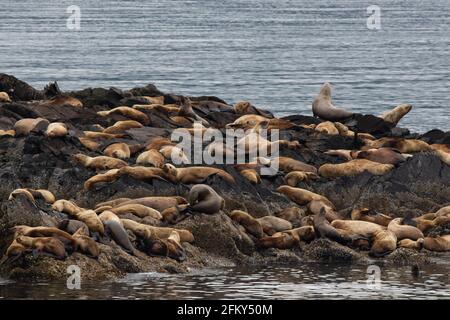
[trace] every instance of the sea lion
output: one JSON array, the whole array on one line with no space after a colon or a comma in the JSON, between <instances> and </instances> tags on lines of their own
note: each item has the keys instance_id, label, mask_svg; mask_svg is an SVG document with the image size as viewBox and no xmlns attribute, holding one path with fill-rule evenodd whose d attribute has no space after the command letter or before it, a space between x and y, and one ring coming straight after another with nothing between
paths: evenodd
<instances>
[{"instance_id":1,"label":"sea lion","mask_svg":"<svg viewBox=\"0 0 450 320\"><path fill-rule=\"evenodd\" d=\"M69 96L63 95L59 95L47 101L42 102L38 105L48 107L68 106L76 108L83 108L83 105L81 101L76 98Z\"/></svg>"},{"instance_id":2,"label":"sea lion","mask_svg":"<svg viewBox=\"0 0 450 320\"><path fill-rule=\"evenodd\" d=\"M326 209L322 208L319 213L315 215L313 219L313 223L315 234L319 237L324 237L337 242L341 244L348 244L352 242L352 238L344 233L339 231L326 219L325 210ZM339 221L338 219L334 221Z\"/></svg>"},{"instance_id":3,"label":"sea lion","mask_svg":"<svg viewBox=\"0 0 450 320\"><path fill-rule=\"evenodd\" d=\"M14 137L16 134L15 130L0 130L0 137L3 136L7 136Z\"/></svg>"},{"instance_id":4,"label":"sea lion","mask_svg":"<svg viewBox=\"0 0 450 320\"><path fill-rule=\"evenodd\" d=\"M263 121L266 121L271 120L263 116L259 115L249 114L251 115L244 115L235 120L234 122L226 125L227 128L252 128L259 123Z\"/></svg>"},{"instance_id":5,"label":"sea lion","mask_svg":"<svg viewBox=\"0 0 450 320\"><path fill-rule=\"evenodd\" d=\"M78 220L84 222L92 233L98 233L98 234L103 236L105 233L104 227L102 222L94 210L81 210L72 215L73 216Z\"/></svg>"},{"instance_id":6,"label":"sea lion","mask_svg":"<svg viewBox=\"0 0 450 320\"><path fill-rule=\"evenodd\" d=\"M189 208L195 211L207 214L213 214L218 212L224 209L225 204L225 200L220 196L217 193L214 189L207 185L203 184L196 184L190 189L188 197Z\"/></svg>"},{"instance_id":7,"label":"sea lion","mask_svg":"<svg viewBox=\"0 0 450 320\"><path fill-rule=\"evenodd\" d=\"M17 239L14 239L9 246L6 251L5 255L0 261L0 265L6 261L9 260L13 261L19 257L23 254L24 254L27 249L26 247L18 242Z\"/></svg>"},{"instance_id":8,"label":"sea lion","mask_svg":"<svg viewBox=\"0 0 450 320\"><path fill-rule=\"evenodd\" d=\"M412 109L412 105L406 104L400 104L393 109L384 113L380 116L378 116L384 120L384 121L397 125L400 120Z\"/></svg>"},{"instance_id":9,"label":"sea lion","mask_svg":"<svg viewBox=\"0 0 450 320\"><path fill-rule=\"evenodd\" d=\"M113 182L117 180L119 176L118 171L120 170L118 169L111 169L104 173L97 174L85 181L84 186L84 190L88 191L92 189L97 183Z\"/></svg>"},{"instance_id":10,"label":"sea lion","mask_svg":"<svg viewBox=\"0 0 450 320\"><path fill-rule=\"evenodd\" d=\"M365 159L379 163L384 164L388 164L397 165L407 160L398 150L390 148L383 148L385 147L377 149L369 149L364 151L360 151L356 153L356 159Z\"/></svg>"},{"instance_id":11,"label":"sea lion","mask_svg":"<svg viewBox=\"0 0 450 320\"><path fill-rule=\"evenodd\" d=\"M126 120L124 121L118 121L113 125L108 127L103 130L103 133L113 134L118 133L122 133L127 130L129 129L136 128L140 128L144 125L137 121L133 120Z\"/></svg>"},{"instance_id":12,"label":"sea lion","mask_svg":"<svg viewBox=\"0 0 450 320\"><path fill-rule=\"evenodd\" d=\"M373 148L378 149L383 147L396 149L405 154L414 153L424 151L433 151L432 147L424 141L416 139L409 139L388 137L384 137L377 140L369 141L371 140L365 140L365 145L362 150L372 149Z\"/></svg>"},{"instance_id":13,"label":"sea lion","mask_svg":"<svg viewBox=\"0 0 450 320\"><path fill-rule=\"evenodd\" d=\"M20 236L16 238L16 242L23 246L27 249L30 249L37 253L46 253L51 255L60 260L64 260L67 254L63 243L59 240L55 238L51 237L39 237L35 238L26 236Z\"/></svg>"},{"instance_id":14,"label":"sea lion","mask_svg":"<svg viewBox=\"0 0 450 320\"><path fill-rule=\"evenodd\" d=\"M443 235L445 236L432 237L428 237L424 238L423 247L424 248L431 251L437 251L439 252L450 251L450 235Z\"/></svg>"},{"instance_id":15,"label":"sea lion","mask_svg":"<svg viewBox=\"0 0 450 320\"><path fill-rule=\"evenodd\" d=\"M326 81L322 86L320 90L319 94L314 100L312 105L312 109L314 117L318 117L324 120L333 121L339 121L347 119L352 117L354 114L341 108L336 107L332 104L331 95L331 85Z\"/></svg>"},{"instance_id":16,"label":"sea lion","mask_svg":"<svg viewBox=\"0 0 450 320\"><path fill-rule=\"evenodd\" d=\"M66 125L64 123L60 122L55 122L49 124L45 132L44 131L44 135L50 138L61 137L63 137L67 135L68 133L68 129Z\"/></svg>"},{"instance_id":17,"label":"sea lion","mask_svg":"<svg viewBox=\"0 0 450 320\"><path fill-rule=\"evenodd\" d=\"M81 165L86 168L97 170L104 170L119 169L128 165L124 160L118 159L106 156L102 156L92 157L79 153L73 155L72 158L75 162Z\"/></svg>"},{"instance_id":18,"label":"sea lion","mask_svg":"<svg viewBox=\"0 0 450 320\"><path fill-rule=\"evenodd\" d=\"M398 243L398 247L406 248L411 249L417 250L419 251L423 248L424 240L425 239L421 238L415 241L414 241L410 239L404 239L399 241Z\"/></svg>"},{"instance_id":19,"label":"sea lion","mask_svg":"<svg viewBox=\"0 0 450 320\"><path fill-rule=\"evenodd\" d=\"M276 191L280 193L284 194L291 200L299 205L305 205L314 200L321 201L332 208L335 206L325 197L307 190L306 189L296 188L284 185L277 188Z\"/></svg>"},{"instance_id":20,"label":"sea lion","mask_svg":"<svg viewBox=\"0 0 450 320\"><path fill-rule=\"evenodd\" d=\"M122 225L122 223L120 219L116 214L109 210L103 210L98 216L98 217L104 225L106 221L115 221Z\"/></svg>"},{"instance_id":21,"label":"sea lion","mask_svg":"<svg viewBox=\"0 0 450 320\"><path fill-rule=\"evenodd\" d=\"M130 158L131 152L129 146L125 143L113 143L105 148L103 151L104 156L120 159L125 160Z\"/></svg>"},{"instance_id":22,"label":"sea lion","mask_svg":"<svg viewBox=\"0 0 450 320\"><path fill-rule=\"evenodd\" d=\"M258 241L259 246L266 248L291 249L299 245L300 241L304 241L307 242L312 241L315 237L315 232L312 226L303 227L276 233L271 236L261 238Z\"/></svg>"},{"instance_id":23,"label":"sea lion","mask_svg":"<svg viewBox=\"0 0 450 320\"><path fill-rule=\"evenodd\" d=\"M15 123L13 128L16 136L24 136L29 135L31 131L41 123L46 123L48 126L49 122L49 121L43 118L35 118L37 119L29 118L26 118L19 120Z\"/></svg>"},{"instance_id":24,"label":"sea lion","mask_svg":"<svg viewBox=\"0 0 450 320\"><path fill-rule=\"evenodd\" d=\"M297 160L287 157L280 156L270 160L273 161L278 162L278 166L280 170L286 173L289 173L293 171L297 171L308 172L312 173L317 174L317 168L316 168L312 165L307 164L298 160Z\"/></svg>"},{"instance_id":25,"label":"sea lion","mask_svg":"<svg viewBox=\"0 0 450 320\"><path fill-rule=\"evenodd\" d=\"M261 225L263 229L264 233L269 234L267 235L272 235L278 232L289 230L293 228L291 223L288 221L278 217L274 216L265 216L260 218L256 219Z\"/></svg>"},{"instance_id":26,"label":"sea lion","mask_svg":"<svg viewBox=\"0 0 450 320\"><path fill-rule=\"evenodd\" d=\"M358 220L375 223L382 226L387 227L392 220L393 218L387 215L377 213L374 215L370 214L370 209L366 208L362 208L360 209L353 209L351 213L351 219L354 220Z\"/></svg>"},{"instance_id":27,"label":"sea lion","mask_svg":"<svg viewBox=\"0 0 450 320\"><path fill-rule=\"evenodd\" d=\"M383 226L370 222L363 221L357 220L341 220L339 219L332 222L331 223L332 226L338 229L347 231L354 234L361 236L365 238L372 238L378 231L387 230Z\"/></svg>"},{"instance_id":28,"label":"sea lion","mask_svg":"<svg viewBox=\"0 0 450 320\"><path fill-rule=\"evenodd\" d=\"M278 217L288 221L292 223L293 227L298 227L300 226L300 222L305 213L301 208L297 207L287 207L276 213L274 215Z\"/></svg>"},{"instance_id":29,"label":"sea lion","mask_svg":"<svg viewBox=\"0 0 450 320\"><path fill-rule=\"evenodd\" d=\"M119 202L116 206L120 205L121 206L132 204L141 204L148 207L152 208L160 212L168 208L173 207L177 205L188 204L188 202L183 197L177 196L153 196L151 197L146 197L134 199L130 199L122 202ZM107 205L106 201L103 205ZM120 200L118 199L114 200L115 201Z\"/></svg>"},{"instance_id":30,"label":"sea lion","mask_svg":"<svg viewBox=\"0 0 450 320\"><path fill-rule=\"evenodd\" d=\"M364 159L355 159L348 162L339 164L332 164L328 163L321 166L318 171L321 176L328 178L337 178L345 176L355 176L362 173L366 171L374 175L383 175L387 173L392 170L394 166L390 164L383 164Z\"/></svg>"},{"instance_id":31,"label":"sea lion","mask_svg":"<svg viewBox=\"0 0 450 320\"><path fill-rule=\"evenodd\" d=\"M402 218L395 218L390 222L388 226L388 230L394 233L398 239L399 240L406 239L417 240L424 237L423 233L417 228L409 225L403 225L401 224L402 220Z\"/></svg>"},{"instance_id":32,"label":"sea lion","mask_svg":"<svg viewBox=\"0 0 450 320\"><path fill-rule=\"evenodd\" d=\"M448 206L446 206L441 208L437 211L436 211L434 219L435 218L439 216L443 216L448 215L450 214L450 205Z\"/></svg>"},{"instance_id":33,"label":"sea lion","mask_svg":"<svg viewBox=\"0 0 450 320\"><path fill-rule=\"evenodd\" d=\"M83 210L82 208L81 208L73 202L68 200L62 199L55 201L52 205L52 209L61 212L74 216L79 212Z\"/></svg>"},{"instance_id":34,"label":"sea lion","mask_svg":"<svg viewBox=\"0 0 450 320\"><path fill-rule=\"evenodd\" d=\"M117 244L123 248L127 252L131 254L135 254L135 249L130 240L126 231L123 226L123 224L119 217L111 211L107 210L102 212L99 216L100 220L102 221L105 227L106 231Z\"/></svg>"},{"instance_id":35,"label":"sea lion","mask_svg":"<svg viewBox=\"0 0 450 320\"><path fill-rule=\"evenodd\" d=\"M290 187L295 187L297 186L299 182L313 180L318 179L318 175L316 173L310 172L296 171L292 171L285 175L284 179L287 185L292 186Z\"/></svg>"},{"instance_id":36,"label":"sea lion","mask_svg":"<svg viewBox=\"0 0 450 320\"><path fill-rule=\"evenodd\" d=\"M24 194L30 201L34 203L36 198L37 199L41 199L45 201L45 202L49 204L53 204L56 200L55 196L49 191L44 189L38 189L23 188L19 189L16 189L11 192L9 196L8 200L10 200L16 197L16 195L20 194Z\"/></svg>"},{"instance_id":37,"label":"sea lion","mask_svg":"<svg viewBox=\"0 0 450 320\"><path fill-rule=\"evenodd\" d=\"M165 164L163 167L164 172L166 173L168 178L174 183L179 182L185 184L196 184L203 183L207 178L211 176L216 175L231 184L235 184L235 179L228 173L224 170L212 167L189 167L177 168L170 164Z\"/></svg>"},{"instance_id":38,"label":"sea lion","mask_svg":"<svg viewBox=\"0 0 450 320\"><path fill-rule=\"evenodd\" d=\"M68 219L64 219L59 223L58 228L67 232L72 235L80 229L82 229L83 234L87 235L91 234L88 227L84 222L76 220Z\"/></svg>"},{"instance_id":39,"label":"sea lion","mask_svg":"<svg viewBox=\"0 0 450 320\"><path fill-rule=\"evenodd\" d=\"M19 194L22 195L24 195L30 202L35 203L35 201L34 197L30 191L26 189L22 188L20 188L12 191L9 196L8 199L9 200L15 199Z\"/></svg>"},{"instance_id":40,"label":"sea lion","mask_svg":"<svg viewBox=\"0 0 450 320\"><path fill-rule=\"evenodd\" d=\"M0 102L4 103L5 102L11 102L11 100L9 96L6 92L0 92Z\"/></svg>"},{"instance_id":41,"label":"sea lion","mask_svg":"<svg viewBox=\"0 0 450 320\"><path fill-rule=\"evenodd\" d=\"M194 242L194 237L192 233L188 230L184 229L179 229L163 227L156 227L144 224L139 223L135 221L128 219L121 219L122 223L125 228L130 230L137 235L142 236L146 238L151 239L157 238L158 239L166 239L170 236L173 231L175 231L179 234L181 242L187 242L191 243Z\"/></svg>"},{"instance_id":42,"label":"sea lion","mask_svg":"<svg viewBox=\"0 0 450 320\"><path fill-rule=\"evenodd\" d=\"M175 146L176 144L169 139L164 137L158 137L151 140L146 147L145 150L150 150L154 149L159 151L162 147L167 146Z\"/></svg>"},{"instance_id":43,"label":"sea lion","mask_svg":"<svg viewBox=\"0 0 450 320\"><path fill-rule=\"evenodd\" d=\"M256 185L257 184L261 183L261 178L257 171L253 169L245 169L238 172L247 180L251 183Z\"/></svg>"},{"instance_id":44,"label":"sea lion","mask_svg":"<svg viewBox=\"0 0 450 320\"><path fill-rule=\"evenodd\" d=\"M118 114L130 119L135 120L139 122L144 125L149 125L150 123L150 118L144 113L138 110L131 108L132 107L120 106L122 107L117 107L110 110L96 112L100 116L105 117L112 114Z\"/></svg>"},{"instance_id":45,"label":"sea lion","mask_svg":"<svg viewBox=\"0 0 450 320\"><path fill-rule=\"evenodd\" d=\"M101 132L91 131L83 131L83 135L82 138L94 139L109 140L121 138L125 138L128 136L125 134L113 134Z\"/></svg>"},{"instance_id":46,"label":"sea lion","mask_svg":"<svg viewBox=\"0 0 450 320\"><path fill-rule=\"evenodd\" d=\"M106 207L108 206L112 208L112 207L116 207L130 200L133 200L130 198L119 198L111 200L110 200L98 203L95 206L96 210L101 207Z\"/></svg>"},{"instance_id":47,"label":"sea lion","mask_svg":"<svg viewBox=\"0 0 450 320\"><path fill-rule=\"evenodd\" d=\"M262 226L258 220L257 220L248 213L244 211L238 210L234 210L228 214L230 218L238 223L243 226L247 233L251 234L252 235L257 238L261 238L265 235L264 234Z\"/></svg>"},{"instance_id":48,"label":"sea lion","mask_svg":"<svg viewBox=\"0 0 450 320\"><path fill-rule=\"evenodd\" d=\"M172 207L166 209L161 212L162 218L163 216L162 220L167 223L174 224L176 224L188 216L183 213L188 209L189 205L184 204L186 205L179 205Z\"/></svg>"},{"instance_id":49,"label":"sea lion","mask_svg":"<svg viewBox=\"0 0 450 320\"><path fill-rule=\"evenodd\" d=\"M23 225L19 225L14 227L9 230L14 233L14 239L20 236L39 237L52 237L57 238L61 241L71 244L73 249L76 250L76 245L75 241L71 235L64 231L57 228L51 227L45 227L41 226L37 227L31 227Z\"/></svg>"},{"instance_id":50,"label":"sea lion","mask_svg":"<svg viewBox=\"0 0 450 320\"><path fill-rule=\"evenodd\" d=\"M448 165L450 165L450 153L442 151L443 150L436 150L435 153L440 159L443 162Z\"/></svg>"},{"instance_id":51,"label":"sea lion","mask_svg":"<svg viewBox=\"0 0 450 320\"><path fill-rule=\"evenodd\" d=\"M314 225L313 220L314 216L310 215L311 216L305 216L300 219L300 223L299 225L300 227L305 226L312 226Z\"/></svg>"},{"instance_id":52,"label":"sea lion","mask_svg":"<svg viewBox=\"0 0 450 320\"><path fill-rule=\"evenodd\" d=\"M431 144L430 147L434 150L438 150L448 153L450 153L450 146L446 144Z\"/></svg>"},{"instance_id":53,"label":"sea lion","mask_svg":"<svg viewBox=\"0 0 450 320\"><path fill-rule=\"evenodd\" d=\"M389 230L382 230L375 232L372 241L373 242L370 250L369 255L376 257L380 257L388 254L392 252L396 249L397 245L397 238L395 233Z\"/></svg>"},{"instance_id":54,"label":"sea lion","mask_svg":"<svg viewBox=\"0 0 450 320\"><path fill-rule=\"evenodd\" d=\"M329 150L325 152L324 153L324 154L333 156L337 156L344 159L349 161L354 159L354 151L350 150L341 149L337 149L335 150Z\"/></svg>"},{"instance_id":55,"label":"sea lion","mask_svg":"<svg viewBox=\"0 0 450 320\"><path fill-rule=\"evenodd\" d=\"M190 163L189 159L185 153L182 149L176 146L166 145L168 146L163 146L160 150L159 148L159 153L163 155L165 159L172 161L172 162L176 162L184 164L188 164Z\"/></svg>"},{"instance_id":56,"label":"sea lion","mask_svg":"<svg viewBox=\"0 0 450 320\"><path fill-rule=\"evenodd\" d=\"M329 121L325 121L317 125L314 129L316 131L330 135L339 135L339 131L336 127L333 122Z\"/></svg>"},{"instance_id":57,"label":"sea lion","mask_svg":"<svg viewBox=\"0 0 450 320\"><path fill-rule=\"evenodd\" d=\"M157 168L162 168L165 162L165 158L164 157L158 150L152 149L151 150L145 151L138 156L136 160L136 164L141 165L151 165Z\"/></svg>"},{"instance_id":58,"label":"sea lion","mask_svg":"<svg viewBox=\"0 0 450 320\"><path fill-rule=\"evenodd\" d=\"M178 116L191 118L192 119L200 122L204 125L209 125L209 122L204 119L196 114L193 109L192 106L191 101L189 98L181 96L180 99L180 109L178 113Z\"/></svg>"},{"instance_id":59,"label":"sea lion","mask_svg":"<svg viewBox=\"0 0 450 320\"><path fill-rule=\"evenodd\" d=\"M102 207L120 216L129 213L140 218L151 217L158 220L162 220L162 214L157 210L150 207L145 206L141 204L127 204L123 205L119 205L115 207L106 206L97 208L99 209L94 210L97 212L102 212Z\"/></svg>"},{"instance_id":60,"label":"sea lion","mask_svg":"<svg viewBox=\"0 0 450 320\"><path fill-rule=\"evenodd\" d=\"M96 259L100 254L100 250L96 242L91 238L84 233L83 228L78 229L73 235L74 239L76 239L77 243L77 250L85 254L86 255Z\"/></svg>"},{"instance_id":61,"label":"sea lion","mask_svg":"<svg viewBox=\"0 0 450 320\"><path fill-rule=\"evenodd\" d=\"M256 109L250 102L246 101L238 101L233 107L233 111L237 114L245 115L246 114L256 114L258 113Z\"/></svg>"},{"instance_id":62,"label":"sea lion","mask_svg":"<svg viewBox=\"0 0 450 320\"><path fill-rule=\"evenodd\" d=\"M167 174L163 170L163 169L151 167L138 166L134 167L126 166L121 168L120 168L116 175L120 176L127 175L137 180L146 181L150 181L154 179L158 179L160 180L167 181L168 179Z\"/></svg>"},{"instance_id":63,"label":"sea lion","mask_svg":"<svg viewBox=\"0 0 450 320\"><path fill-rule=\"evenodd\" d=\"M325 216L328 221L331 222L338 219L341 219L341 216L335 211L333 206L321 200L311 200L307 205L309 212L315 215L318 215L322 209L325 210Z\"/></svg>"},{"instance_id":64,"label":"sea lion","mask_svg":"<svg viewBox=\"0 0 450 320\"><path fill-rule=\"evenodd\" d=\"M89 138L83 137L79 137L78 139L82 145L86 148L91 151L97 151L101 146L101 144L100 143Z\"/></svg>"}]
</instances>

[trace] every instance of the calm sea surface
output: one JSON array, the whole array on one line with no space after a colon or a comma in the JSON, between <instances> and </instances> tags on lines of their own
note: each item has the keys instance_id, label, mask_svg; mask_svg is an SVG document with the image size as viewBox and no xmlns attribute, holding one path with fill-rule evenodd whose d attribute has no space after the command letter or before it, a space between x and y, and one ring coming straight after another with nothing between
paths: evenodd
<instances>
[{"instance_id":1,"label":"calm sea surface","mask_svg":"<svg viewBox=\"0 0 450 320\"><path fill-rule=\"evenodd\" d=\"M123 88L153 83L165 91L189 95L216 95L231 103L243 99L251 100L255 105L267 108L279 115L298 113L311 114L310 105L321 84L327 80L333 82L335 103L357 112L378 114L400 103L414 104L414 110L402 121L402 125L422 132L436 127L450 131L450 0L389 0L367 1L353 0L331 1L270 0L184 1L174 0L132 1L0 0L0 71L12 74L40 88L49 81L57 80L63 89L78 89L90 86L115 86ZM81 8L81 28L78 32L66 28L67 7L74 4ZM367 29L367 6L377 4L381 10L381 30Z\"/></svg>"}]
</instances>

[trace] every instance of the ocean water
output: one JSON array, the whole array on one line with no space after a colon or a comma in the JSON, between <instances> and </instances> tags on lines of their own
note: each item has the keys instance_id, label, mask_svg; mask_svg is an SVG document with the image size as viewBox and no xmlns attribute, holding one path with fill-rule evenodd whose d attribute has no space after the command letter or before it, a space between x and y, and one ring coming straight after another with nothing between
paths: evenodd
<instances>
[{"instance_id":1,"label":"ocean water","mask_svg":"<svg viewBox=\"0 0 450 320\"><path fill-rule=\"evenodd\" d=\"M153 82L164 91L188 95L216 95L231 103L244 99L252 101L255 105L272 110L278 115L297 114L311 114L311 102L324 80L333 83L335 104L357 112L378 114L400 103L410 103L415 107L400 124L421 132L434 128L450 130L450 0L379 0L375 2L355 0L318 0L314 1L292 0L232 0L222 1L198 0L118 1L114 0L96 1L51 0L46 1L20 0L0 0L0 71L12 74L40 88L50 81L57 80L63 89L79 89L90 86L128 88ZM80 30L67 29L67 7L77 5L81 9ZM380 7L380 30L367 29L367 7L374 4Z\"/></svg>"}]
</instances>

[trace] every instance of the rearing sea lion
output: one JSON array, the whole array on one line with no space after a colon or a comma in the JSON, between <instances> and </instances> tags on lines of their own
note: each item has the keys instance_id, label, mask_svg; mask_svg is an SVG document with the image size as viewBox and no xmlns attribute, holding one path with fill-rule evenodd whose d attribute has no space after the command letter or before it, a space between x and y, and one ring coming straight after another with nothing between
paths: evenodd
<instances>
[{"instance_id":1,"label":"rearing sea lion","mask_svg":"<svg viewBox=\"0 0 450 320\"><path fill-rule=\"evenodd\" d=\"M352 117L354 114L341 108L336 107L332 104L331 95L331 86L327 81L322 86L318 96L314 100L312 106L313 115L320 118L324 120L335 121L339 121L347 119Z\"/></svg>"}]
</instances>

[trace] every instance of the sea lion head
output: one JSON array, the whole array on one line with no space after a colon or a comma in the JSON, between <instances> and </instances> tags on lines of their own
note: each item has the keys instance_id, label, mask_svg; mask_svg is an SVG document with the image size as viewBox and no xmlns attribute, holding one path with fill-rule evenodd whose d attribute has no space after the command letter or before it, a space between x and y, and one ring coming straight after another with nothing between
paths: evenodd
<instances>
[{"instance_id":1,"label":"sea lion head","mask_svg":"<svg viewBox=\"0 0 450 320\"><path fill-rule=\"evenodd\" d=\"M175 176L177 175L177 169L174 165L170 164L164 164L163 169L163 171L167 174L169 174Z\"/></svg>"},{"instance_id":2,"label":"sea lion head","mask_svg":"<svg viewBox=\"0 0 450 320\"><path fill-rule=\"evenodd\" d=\"M252 106L250 102L246 101L239 101L234 105L234 109L235 113L240 114L246 114L250 111Z\"/></svg>"},{"instance_id":3,"label":"sea lion head","mask_svg":"<svg viewBox=\"0 0 450 320\"><path fill-rule=\"evenodd\" d=\"M322 86L320 91L320 95L323 97L326 97L331 98L331 89L332 91L331 84L329 82L325 82Z\"/></svg>"}]
</instances>

